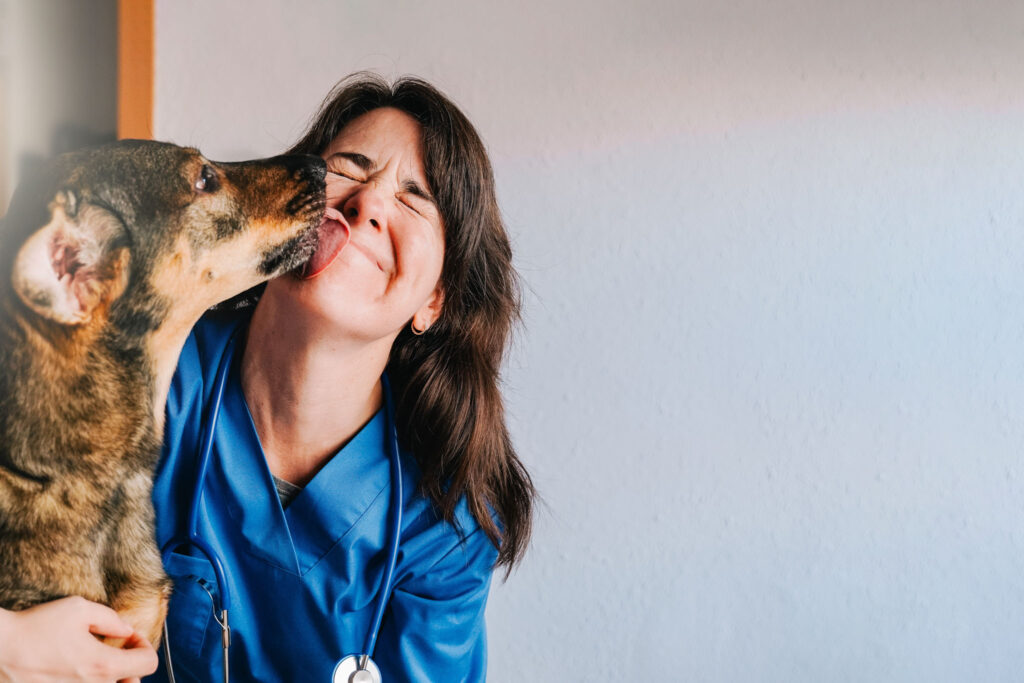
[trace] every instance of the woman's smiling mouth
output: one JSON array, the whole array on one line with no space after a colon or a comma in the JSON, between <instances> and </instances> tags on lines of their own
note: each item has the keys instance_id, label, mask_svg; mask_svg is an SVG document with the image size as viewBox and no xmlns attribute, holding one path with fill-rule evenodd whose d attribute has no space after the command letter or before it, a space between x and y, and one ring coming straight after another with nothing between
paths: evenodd
<instances>
[{"instance_id":1,"label":"woman's smiling mouth","mask_svg":"<svg viewBox=\"0 0 1024 683\"><path fill-rule=\"evenodd\" d=\"M381 262L370 249L354 241L350 242L350 243L351 248L360 253L372 263L374 263L381 272L386 272Z\"/></svg>"}]
</instances>

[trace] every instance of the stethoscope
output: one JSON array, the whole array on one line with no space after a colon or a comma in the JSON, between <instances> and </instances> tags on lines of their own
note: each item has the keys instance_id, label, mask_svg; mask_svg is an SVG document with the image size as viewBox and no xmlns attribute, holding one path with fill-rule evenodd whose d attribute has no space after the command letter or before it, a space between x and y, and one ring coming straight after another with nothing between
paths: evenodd
<instances>
[{"instance_id":1,"label":"stethoscope","mask_svg":"<svg viewBox=\"0 0 1024 683\"><path fill-rule=\"evenodd\" d=\"M229 662L228 655L231 637L227 606L230 602L230 584L221 557L198 533L199 512L206 476L212 453L215 428L218 419L225 386L235 353L237 331L229 341L220 359L199 453L197 472L189 515L187 537L176 536L163 545L162 554L165 565L172 552L186 546L192 546L203 554L213 567L216 586L213 592L205 580L199 578L199 584L208 594L212 602L214 617L222 631L223 673L225 683L229 682ZM387 377L385 373L381 378L385 404L386 428L390 465L391 491L390 530L386 551L388 559L383 576L375 612L361 654L347 655L337 663L332 675L332 683L381 683L381 673L371 658L385 610L392 591L402 523L402 502L403 496L402 473L394 415L394 405ZM175 683L170 651L167 625L165 620L163 643L166 667L170 683Z\"/></svg>"}]
</instances>

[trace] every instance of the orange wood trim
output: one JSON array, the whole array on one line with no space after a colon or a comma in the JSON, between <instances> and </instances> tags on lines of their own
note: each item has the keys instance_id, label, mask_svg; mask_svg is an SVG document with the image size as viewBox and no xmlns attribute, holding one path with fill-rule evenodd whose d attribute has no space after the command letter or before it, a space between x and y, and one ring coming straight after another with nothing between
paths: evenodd
<instances>
[{"instance_id":1,"label":"orange wood trim","mask_svg":"<svg viewBox=\"0 0 1024 683\"><path fill-rule=\"evenodd\" d=\"M154 35L154 0L118 0L118 138L152 138L153 133Z\"/></svg>"}]
</instances>

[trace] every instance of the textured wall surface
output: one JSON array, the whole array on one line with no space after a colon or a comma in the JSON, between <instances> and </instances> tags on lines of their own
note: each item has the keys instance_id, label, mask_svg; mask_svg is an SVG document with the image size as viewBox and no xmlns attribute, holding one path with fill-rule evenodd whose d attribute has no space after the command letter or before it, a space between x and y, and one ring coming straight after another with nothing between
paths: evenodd
<instances>
[{"instance_id":1,"label":"textured wall surface","mask_svg":"<svg viewBox=\"0 0 1024 683\"><path fill-rule=\"evenodd\" d=\"M514 438L543 495L531 554L506 584L496 583L489 607L491 681L514 681L1002 681L1019 680L1024 638L1024 133L1024 5L1012 2L891 1L881 2L639 0L631 2L252 2L158 0L156 135L199 146L216 159L278 152L294 139L336 78L357 68L423 75L461 103L489 145L525 291L525 326L507 366L506 392Z\"/></svg>"}]
</instances>

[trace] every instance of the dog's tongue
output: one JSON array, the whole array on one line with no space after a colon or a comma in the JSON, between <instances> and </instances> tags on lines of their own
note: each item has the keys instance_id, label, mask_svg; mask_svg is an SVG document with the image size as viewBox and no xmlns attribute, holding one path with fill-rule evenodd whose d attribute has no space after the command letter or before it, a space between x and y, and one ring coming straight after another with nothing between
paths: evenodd
<instances>
[{"instance_id":1,"label":"dog's tongue","mask_svg":"<svg viewBox=\"0 0 1024 683\"><path fill-rule=\"evenodd\" d=\"M331 265L349 241L349 229L346 224L342 222L342 214L333 208L327 208L323 219L318 229L318 244L314 253L307 262L302 271L302 279L312 279L320 274Z\"/></svg>"}]
</instances>

